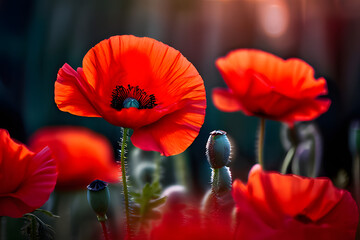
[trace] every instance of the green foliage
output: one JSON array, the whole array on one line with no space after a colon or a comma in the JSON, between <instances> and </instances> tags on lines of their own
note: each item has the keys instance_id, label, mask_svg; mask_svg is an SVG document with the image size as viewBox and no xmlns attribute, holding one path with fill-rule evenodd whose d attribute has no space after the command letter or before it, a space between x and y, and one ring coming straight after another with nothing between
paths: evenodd
<instances>
[{"instance_id":1,"label":"green foliage","mask_svg":"<svg viewBox=\"0 0 360 240\"><path fill-rule=\"evenodd\" d=\"M55 238L55 232L53 228L49 225L43 222L39 217L34 214L30 213L26 213L28 214L24 214L23 218L25 219L25 223L23 227L21 229L22 234L25 236L25 239L32 240L50 240ZM40 212L48 216L48 217L59 218L59 216L55 215L48 211L41 209L37 209L36 212Z\"/></svg>"},{"instance_id":2,"label":"green foliage","mask_svg":"<svg viewBox=\"0 0 360 240\"><path fill-rule=\"evenodd\" d=\"M160 197L161 191L162 190L159 181L155 181L149 185L149 183L145 184L141 192L139 193L133 192L129 193L132 195L134 203L133 209L133 213L136 217L140 219L141 224L147 224L148 221L152 219L156 219L160 218L160 212L155 209L160 206L166 202L166 197Z\"/></svg>"}]
</instances>

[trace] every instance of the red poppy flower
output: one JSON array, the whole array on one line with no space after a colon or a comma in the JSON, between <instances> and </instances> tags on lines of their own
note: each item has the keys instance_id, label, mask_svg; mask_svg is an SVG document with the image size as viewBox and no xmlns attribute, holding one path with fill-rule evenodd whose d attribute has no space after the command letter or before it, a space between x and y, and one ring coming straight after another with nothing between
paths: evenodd
<instances>
[{"instance_id":1,"label":"red poppy flower","mask_svg":"<svg viewBox=\"0 0 360 240\"><path fill-rule=\"evenodd\" d=\"M60 69L55 84L55 101L59 109L79 116L102 117L113 125L134 129L131 139L134 145L144 150L150 150L157 151L166 156L182 153L194 140L203 124L206 105L205 91L202 79L193 65L178 51L154 39L126 36L115 36L101 42L91 49L83 59L83 68L78 68L76 72L67 63Z\"/></svg>"},{"instance_id":2,"label":"red poppy flower","mask_svg":"<svg viewBox=\"0 0 360 240\"><path fill-rule=\"evenodd\" d=\"M110 142L103 136L85 128L79 127L63 126L65 127L47 127L39 130L32 135L29 141L30 148L34 150L40 149L45 146L49 146L57 163L58 171L58 178L56 188L62 190L69 190L83 188L83 189L95 179L100 179L107 182L118 182L121 176L118 164L114 162L114 154Z\"/></svg>"},{"instance_id":3,"label":"red poppy flower","mask_svg":"<svg viewBox=\"0 0 360 240\"><path fill-rule=\"evenodd\" d=\"M237 222L236 239L354 239L355 237L358 220L358 210L355 202L352 198L349 192L335 188L329 179L323 178L306 178L293 175L284 175L274 172L266 172L262 171L260 165L255 165L250 172L247 185L244 185L240 180L236 180L233 184L233 196L237 206Z\"/></svg>"},{"instance_id":4,"label":"red poppy flower","mask_svg":"<svg viewBox=\"0 0 360 240\"><path fill-rule=\"evenodd\" d=\"M27 149L25 145L18 143L11 139L8 132L4 129L0 129L0 203L0 216L7 216L15 218L22 217L25 213L29 213L42 206L48 199L55 186L57 174L55 161L51 157L50 149L46 147L37 153L32 152Z\"/></svg>"},{"instance_id":5,"label":"red poppy flower","mask_svg":"<svg viewBox=\"0 0 360 240\"><path fill-rule=\"evenodd\" d=\"M327 111L330 105L330 99L316 98L321 95L327 94L327 88L325 78L314 79L314 69L303 61L299 59L292 59L284 60L269 53L258 50L241 49L229 53L226 57L220 58L216 61L216 66L220 71L229 89L215 88L212 96L214 104L219 110L227 112L240 111L250 116L257 116L284 122L292 126L295 121L308 121L316 118L323 113Z\"/></svg>"}]
</instances>

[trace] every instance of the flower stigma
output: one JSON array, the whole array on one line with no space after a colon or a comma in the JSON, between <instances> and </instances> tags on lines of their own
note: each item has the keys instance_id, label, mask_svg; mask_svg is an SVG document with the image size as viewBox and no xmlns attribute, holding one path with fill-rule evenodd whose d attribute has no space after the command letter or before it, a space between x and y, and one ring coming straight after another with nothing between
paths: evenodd
<instances>
[{"instance_id":1,"label":"flower stigma","mask_svg":"<svg viewBox=\"0 0 360 240\"><path fill-rule=\"evenodd\" d=\"M140 107L140 105L138 101L136 99L132 98L128 97L130 98L126 98L123 103L123 107L125 108L129 108L133 107L138 108Z\"/></svg>"}]
</instances>

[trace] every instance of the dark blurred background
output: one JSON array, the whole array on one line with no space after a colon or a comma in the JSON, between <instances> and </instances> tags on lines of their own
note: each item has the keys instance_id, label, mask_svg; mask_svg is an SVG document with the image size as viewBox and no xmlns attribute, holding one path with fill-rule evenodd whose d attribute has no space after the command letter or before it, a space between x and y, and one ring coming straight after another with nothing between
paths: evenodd
<instances>
[{"instance_id":1,"label":"dark blurred background","mask_svg":"<svg viewBox=\"0 0 360 240\"><path fill-rule=\"evenodd\" d=\"M108 137L113 142L115 150L121 131L100 118L86 118L59 111L54 102L54 84L58 70L66 61L75 69L82 66L82 59L88 50L102 40L114 35L129 34L152 37L177 49L195 65L204 80L208 99L207 115L199 136L185 154L189 165L194 186L201 191L208 188L210 172L205 156L205 146L210 130L221 129L227 131L233 143L232 170L234 178L246 179L248 171L255 162L255 146L258 118L244 116L242 113L226 113L218 111L213 105L211 99L211 92L214 87L224 87L225 84L214 64L216 59L237 48L257 48L276 54L283 58L297 57L301 58L313 66L317 77L323 76L327 81L332 104L329 111L315 121L323 138L323 150L321 175L335 178L342 169L351 180L352 160L348 145L348 135L350 123L360 117L360 0L298 0L112 0L0 0L0 127L8 129L12 137L26 143L29 137L39 128L51 125L79 125L88 127ZM265 165L267 169L278 170L281 162L286 153L281 144L279 131L282 125L277 122L267 121L265 155Z\"/></svg>"}]
</instances>

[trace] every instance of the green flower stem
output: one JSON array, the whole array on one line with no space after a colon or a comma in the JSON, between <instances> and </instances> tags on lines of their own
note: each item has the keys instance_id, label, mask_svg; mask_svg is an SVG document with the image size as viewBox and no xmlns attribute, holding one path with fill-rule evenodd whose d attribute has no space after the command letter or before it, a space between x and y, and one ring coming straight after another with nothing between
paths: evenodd
<instances>
[{"instance_id":1,"label":"green flower stem","mask_svg":"<svg viewBox=\"0 0 360 240\"><path fill-rule=\"evenodd\" d=\"M281 171L282 174L286 174L286 172L294 156L296 150L296 146L292 146L287 153L284 160L282 164Z\"/></svg>"},{"instance_id":2,"label":"green flower stem","mask_svg":"<svg viewBox=\"0 0 360 240\"><path fill-rule=\"evenodd\" d=\"M121 149L121 162L122 180L123 184L124 200L125 204L126 224L126 230L129 234L130 226L130 215L129 198L127 182L127 178L125 166L125 151L127 138L128 128L123 128L123 135Z\"/></svg>"},{"instance_id":3,"label":"green flower stem","mask_svg":"<svg viewBox=\"0 0 360 240\"><path fill-rule=\"evenodd\" d=\"M189 179L188 174L186 158L185 159L184 154L179 154L175 156L174 156L175 166L176 170L175 174L177 183L183 185L185 188L190 189L191 185L190 187L188 180Z\"/></svg>"},{"instance_id":4,"label":"green flower stem","mask_svg":"<svg viewBox=\"0 0 360 240\"><path fill-rule=\"evenodd\" d=\"M219 188L220 183L219 182L219 168L214 168L212 169L213 171L212 185L212 189L216 194Z\"/></svg>"},{"instance_id":5,"label":"green flower stem","mask_svg":"<svg viewBox=\"0 0 360 240\"><path fill-rule=\"evenodd\" d=\"M265 119L263 118L261 118L260 121L258 136L258 144L257 148L258 152L258 161L262 168L264 168L263 155L264 144L265 132Z\"/></svg>"},{"instance_id":6,"label":"green flower stem","mask_svg":"<svg viewBox=\"0 0 360 240\"><path fill-rule=\"evenodd\" d=\"M158 153L155 157L155 166L154 177L153 182L158 182L160 183L161 167L161 155L159 154Z\"/></svg>"}]
</instances>

